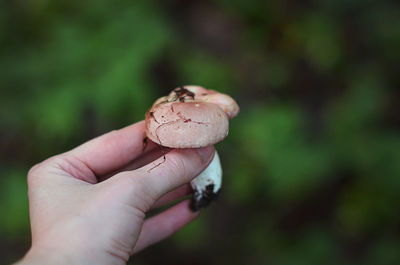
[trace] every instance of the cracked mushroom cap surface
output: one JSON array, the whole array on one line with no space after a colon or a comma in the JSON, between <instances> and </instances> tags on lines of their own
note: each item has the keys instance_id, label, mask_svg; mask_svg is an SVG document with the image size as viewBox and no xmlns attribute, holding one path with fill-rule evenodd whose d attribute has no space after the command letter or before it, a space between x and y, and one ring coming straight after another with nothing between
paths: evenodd
<instances>
[{"instance_id":1,"label":"cracked mushroom cap surface","mask_svg":"<svg viewBox=\"0 0 400 265\"><path fill-rule=\"evenodd\" d=\"M229 118L236 116L239 110L237 103L232 98L227 95L223 94L197 86L185 86L173 90L168 96L158 99L146 114L146 134L149 139L163 146L174 148L198 148L214 144L222 140L228 135L229 127Z\"/></svg>"}]
</instances>

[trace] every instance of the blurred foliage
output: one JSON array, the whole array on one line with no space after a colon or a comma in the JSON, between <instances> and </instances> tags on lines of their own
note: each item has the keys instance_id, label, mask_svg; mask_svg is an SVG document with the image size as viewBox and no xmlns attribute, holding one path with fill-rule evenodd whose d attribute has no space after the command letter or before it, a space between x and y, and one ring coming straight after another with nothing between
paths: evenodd
<instances>
[{"instance_id":1,"label":"blurred foliage","mask_svg":"<svg viewBox=\"0 0 400 265\"><path fill-rule=\"evenodd\" d=\"M400 123L398 62L400 57L400 7L397 1L350 0L288 1L219 0L213 1L109 1L103 0L71 1L0 1L0 156L0 230L3 262L11 262L20 257L29 246L29 227L25 174L30 166L50 156L64 151L105 132L143 119L145 112L155 98L182 84L198 84L228 93L238 100L242 113L231 122L230 136L218 146L224 167L225 183L218 202L205 211L201 217L171 239L143 252L134 259L137 264L157 264L170 260L177 264L396 264L400 258L400 214L397 206L400 199Z\"/></svg>"}]
</instances>

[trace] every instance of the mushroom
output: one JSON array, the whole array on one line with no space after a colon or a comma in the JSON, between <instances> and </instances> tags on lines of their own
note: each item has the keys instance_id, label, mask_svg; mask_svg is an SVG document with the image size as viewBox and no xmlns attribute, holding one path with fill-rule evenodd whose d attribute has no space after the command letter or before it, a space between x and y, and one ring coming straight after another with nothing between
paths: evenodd
<instances>
[{"instance_id":1,"label":"mushroom","mask_svg":"<svg viewBox=\"0 0 400 265\"><path fill-rule=\"evenodd\" d=\"M169 95L158 99L146 114L146 134L148 138L159 145L171 148L198 148L212 145L223 140L228 135L229 127L229 119L235 117L239 111L239 106L230 96L198 86L183 86L173 90ZM191 185L194 191L191 206L192 210L196 211L202 207L207 206L217 195L221 187L222 179L222 170L217 152L209 165L201 174L191 181Z\"/></svg>"}]
</instances>

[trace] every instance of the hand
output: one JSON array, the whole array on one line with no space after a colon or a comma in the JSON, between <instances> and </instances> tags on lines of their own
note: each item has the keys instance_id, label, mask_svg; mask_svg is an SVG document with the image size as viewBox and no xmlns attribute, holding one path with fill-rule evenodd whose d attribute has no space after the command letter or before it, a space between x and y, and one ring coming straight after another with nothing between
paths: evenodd
<instances>
[{"instance_id":1,"label":"hand","mask_svg":"<svg viewBox=\"0 0 400 265\"><path fill-rule=\"evenodd\" d=\"M180 203L151 218L145 219L145 215L149 210L186 195L190 193L189 182L205 168L211 160L214 153L213 147L198 149L161 149L151 141L143 152L144 122L140 122L122 129L111 132L90 141L68 152L50 158L32 168L28 175L28 191L32 236L32 247L20 264L125 264L131 255L169 236L199 215L190 211L187 200Z\"/></svg>"}]
</instances>

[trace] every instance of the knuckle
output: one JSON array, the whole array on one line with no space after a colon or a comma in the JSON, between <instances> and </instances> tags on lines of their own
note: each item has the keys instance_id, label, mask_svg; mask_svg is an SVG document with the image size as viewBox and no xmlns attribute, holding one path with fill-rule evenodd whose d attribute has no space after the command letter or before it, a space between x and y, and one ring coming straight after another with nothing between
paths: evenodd
<instances>
[{"instance_id":1,"label":"knuckle","mask_svg":"<svg viewBox=\"0 0 400 265\"><path fill-rule=\"evenodd\" d=\"M40 166L40 163L36 164L29 169L28 173L28 177L37 174L35 173L39 170Z\"/></svg>"},{"instance_id":2,"label":"knuckle","mask_svg":"<svg viewBox=\"0 0 400 265\"><path fill-rule=\"evenodd\" d=\"M151 186L146 183L145 179L128 173L122 172L119 177L121 179L116 182L120 184L119 190L125 190L130 198L128 201L132 202L133 206L139 209L144 212L146 212L154 202L158 196L156 192Z\"/></svg>"},{"instance_id":3,"label":"knuckle","mask_svg":"<svg viewBox=\"0 0 400 265\"><path fill-rule=\"evenodd\" d=\"M188 178L187 175L187 167L184 160L181 156L176 156L178 155L169 157L168 166L167 165L168 171L168 173L174 176L179 176L183 178Z\"/></svg>"},{"instance_id":4,"label":"knuckle","mask_svg":"<svg viewBox=\"0 0 400 265\"><path fill-rule=\"evenodd\" d=\"M59 164L61 160L60 155L58 155L49 158L41 162L36 164L30 168L27 175L27 179L28 187L33 187L31 186L35 185L40 182L40 180L44 178L47 174L46 175L46 170L50 164Z\"/></svg>"},{"instance_id":5,"label":"knuckle","mask_svg":"<svg viewBox=\"0 0 400 265\"><path fill-rule=\"evenodd\" d=\"M43 166L43 162L41 163L39 163L31 167L29 171L28 170L27 178L28 186L30 186L34 185L37 181L39 177L42 173Z\"/></svg>"}]
</instances>

